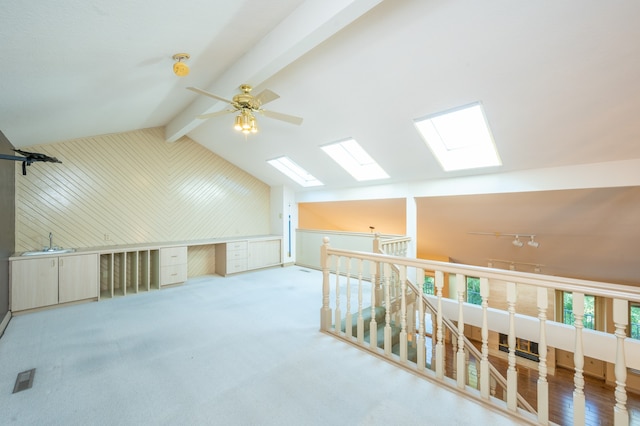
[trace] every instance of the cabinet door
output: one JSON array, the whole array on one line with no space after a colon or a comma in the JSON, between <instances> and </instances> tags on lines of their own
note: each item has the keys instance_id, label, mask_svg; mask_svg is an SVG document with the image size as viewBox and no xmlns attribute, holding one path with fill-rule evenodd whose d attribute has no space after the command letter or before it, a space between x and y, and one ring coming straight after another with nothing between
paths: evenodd
<instances>
[{"instance_id":1,"label":"cabinet door","mask_svg":"<svg viewBox=\"0 0 640 426\"><path fill-rule=\"evenodd\" d=\"M18 311L52 305L58 304L58 258L49 258L18 260L11 262L11 307L12 311Z\"/></svg>"},{"instance_id":2,"label":"cabinet door","mask_svg":"<svg viewBox=\"0 0 640 426\"><path fill-rule=\"evenodd\" d=\"M278 238L277 240L253 241L249 241L248 258L248 269L254 269L281 264L281 242Z\"/></svg>"},{"instance_id":3,"label":"cabinet door","mask_svg":"<svg viewBox=\"0 0 640 426\"><path fill-rule=\"evenodd\" d=\"M64 256L59 258L59 303L62 303L86 299L97 298L98 294L98 254L87 254L85 255Z\"/></svg>"}]
</instances>

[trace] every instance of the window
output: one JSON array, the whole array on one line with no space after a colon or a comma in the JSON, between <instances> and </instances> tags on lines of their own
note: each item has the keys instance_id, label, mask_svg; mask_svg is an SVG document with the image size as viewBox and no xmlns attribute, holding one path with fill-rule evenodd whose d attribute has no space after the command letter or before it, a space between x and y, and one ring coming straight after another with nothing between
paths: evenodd
<instances>
[{"instance_id":1,"label":"window","mask_svg":"<svg viewBox=\"0 0 640 426\"><path fill-rule=\"evenodd\" d=\"M482 298L480 292L480 279L477 277L466 277L466 301L471 304L482 305Z\"/></svg>"},{"instance_id":2,"label":"window","mask_svg":"<svg viewBox=\"0 0 640 426\"><path fill-rule=\"evenodd\" d=\"M583 325L586 328L595 330L595 296L585 295ZM562 295L563 309L563 313L562 317L563 323L573 325L575 320L573 312L573 294L570 292L563 292Z\"/></svg>"},{"instance_id":3,"label":"window","mask_svg":"<svg viewBox=\"0 0 640 426\"><path fill-rule=\"evenodd\" d=\"M389 176L369 155L353 138L347 140L322 146L320 147L325 152L358 181L364 181L389 178Z\"/></svg>"},{"instance_id":4,"label":"window","mask_svg":"<svg viewBox=\"0 0 640 426\"><path fill-rule=\"evenodd\" d=\"M500 166L501 162L482 107L480 102L428 116L414 121L416 128L445 171L451 171L496 166Z\"/></svg>"},{"instance_id":5,"label":"window","mask_svg":"<svg viewBox=\"0 0 640 426\"><path fill-rule=\"evenodd\" d=\"M286 156L283 156L278 158L266 161L271 165L303 187L323 186L323 183L321 182Z\"/></svg>"},{"instance_id":6,"label":"window","mask_svg":"<svg viewBox=\"0 0 640 426\"><path fill-rule=\"evenodd\" d=\"M630 337L634 339L640 339L640 305L636 304L631 304L630 309Z\"/></svg>"}]
</instances>

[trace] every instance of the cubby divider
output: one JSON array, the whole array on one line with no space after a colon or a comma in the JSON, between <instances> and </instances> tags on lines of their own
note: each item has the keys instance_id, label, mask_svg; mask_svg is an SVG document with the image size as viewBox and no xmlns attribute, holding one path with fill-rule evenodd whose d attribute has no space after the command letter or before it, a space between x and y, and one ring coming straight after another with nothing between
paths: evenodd
<instances>
[{"instance_id":1,"label":"cubby divider","mask_svg":"<svg viewBox=\"0 0 640 426\"><path fill-rule=\"evenodd\" d=\"M113 253L104 253L100 255L100 291L99 295L100 299L113 298L114 281L113 280L114 274Z\"/></svg>"},{"instance_id":2,"label":"cubby divider","mask_svg":"<svg viewBox=\"0 0 640 426\"><path fill-rule=\"evenodd\" d=\"M126 258L126 262L125 295L129 293L134 294L138 292L138 269L139 265L138 260L138 251L134 251L132 252L126 252L125 256Z\"/></svg>"},{"instance_id":3,"label":"cubby divider","mask_svg":"<svg viewBox=\"0 0 640 426\"><path fill-rule=\"evenodd\" d=\"M138 251L138 268L137 272L138 282L138 291L141 292L150 291L149 270L149 250Z\"/></svg>"}]
</instances>

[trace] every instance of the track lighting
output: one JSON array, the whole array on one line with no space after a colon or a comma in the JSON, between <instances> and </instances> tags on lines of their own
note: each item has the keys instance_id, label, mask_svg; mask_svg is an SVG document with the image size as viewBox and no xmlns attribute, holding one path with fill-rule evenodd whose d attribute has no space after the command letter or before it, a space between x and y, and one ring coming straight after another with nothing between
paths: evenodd
<instances>
[{"instance_id":1,"label":"track lighting","mask_svg":"<svg viewBox=\"0 0 640 426\"><path fill-rule=\"evenodd\" d=\"M534 234L509 233L491 232L468 232L469 234L493 236L497 238L500 237L515 237L511 242L515 247L523 247L524 245L523 241L520 240L520 237L525 238L529 238L529 241L527 241L527 245L534 248L538 248L540 244L535 239L536 235Z\"/></svg>"},{"instance_id":2,"label":"track lighting","mask_svg":"<svg viewBox=\"0 0 640 426\"><path fill-rule=\"evenodd\" d=\"M188 75L190 70L188 66L181 61L190 59L190 55L186 53L178 53L173 56L173 60L177 61L173 66L173 70L176 75L180 77L184 77L184 76Z\"/></svg>"}]
</instances>

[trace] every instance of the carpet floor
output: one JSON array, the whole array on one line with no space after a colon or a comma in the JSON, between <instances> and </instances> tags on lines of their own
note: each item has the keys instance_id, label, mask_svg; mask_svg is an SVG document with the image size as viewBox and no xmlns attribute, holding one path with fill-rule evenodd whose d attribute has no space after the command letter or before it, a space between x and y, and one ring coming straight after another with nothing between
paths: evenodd
<instances>
[{"instance_id":1,"label":"carpet floor","mask_svg":"<svg viewBox=\"0 0 640 426\"><path fill-rule=\"evenodd\" d=\"M208 276L190 279L182 286L16 316L12 318L0 340L0 423L16 425L322 425L514 425L518 422L381 360L319 331L322 275L319 271L291 266L263 270L226 277ZM32 388L12 394L18 372L36 368Z\"/></svg>"}]
</instances>

